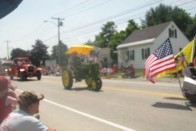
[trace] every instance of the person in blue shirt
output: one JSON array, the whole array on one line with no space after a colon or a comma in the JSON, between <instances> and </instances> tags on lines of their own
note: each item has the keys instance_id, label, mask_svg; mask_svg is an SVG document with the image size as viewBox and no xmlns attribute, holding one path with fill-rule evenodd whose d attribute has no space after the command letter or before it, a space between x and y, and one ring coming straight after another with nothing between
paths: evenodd
<instances>
[{"instance_id":1,"label":"person in blue shirt","mask_svg":"<svg viewBox=\"0 0 196 131\"><path fill-rule=\"evenodd\" d=\"M39 96L37 95L33 92L27 91L25 91L19 95L18 98L19 110L16 110L10 113L4 120L1 124L0 127L0 131L57 131L54 129L50 128L46 126L36 118L33 115L39 112L39 103L44 97L43 95Z\"/></svg>"}]
</instances>

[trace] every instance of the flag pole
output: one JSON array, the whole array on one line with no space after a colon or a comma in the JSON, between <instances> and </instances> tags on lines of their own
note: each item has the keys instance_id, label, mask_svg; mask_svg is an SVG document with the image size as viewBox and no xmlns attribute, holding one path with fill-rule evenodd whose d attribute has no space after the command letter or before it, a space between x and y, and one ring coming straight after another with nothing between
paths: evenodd
<instances>
[{"instance_id":1,"label":"flag pole","mask_svg":"<svg viewBox=\"0 0 196 131\"><path fill-rule=\"evenodd\" d=\"M195 44L196 38L195 40L196 36L196 35L195 35L193 43L193 47L191 57L191 62L193 62L195 55L194 57L195 53Z\"/></svg>"},{"instance_id":2,"label":"flag pole","mask_svg":"<svg viewBox=\"0 0 196 131\"><path fill-rule=\"evenodd\" d=\"M195 53L195 47L196 49L195 44L196 38L195 40L196 36L196 35L195 35L192 48L191 58L190 62L193 62L193 60L195 56L194 57ZM185 97L184 91L182 86L181 83L179 75L178 71L179 72L178 70L177 74L177 78L179 82L180 87L183 95ZM188 62L187 64L189 64Z\"/></svg>"},{"instance_id":3,"label":"flag pole","mask_svg":"<svg viewBox=\"0 0 196 131\"><path fill-rule=\"evenodd\" d=\"M180 76L178 72L180 71L177 71L177 77L180 87L181 90L184 97L185 97L185 96L182 86L181 81L179 76Z\"/></svg>"}]
</instances>

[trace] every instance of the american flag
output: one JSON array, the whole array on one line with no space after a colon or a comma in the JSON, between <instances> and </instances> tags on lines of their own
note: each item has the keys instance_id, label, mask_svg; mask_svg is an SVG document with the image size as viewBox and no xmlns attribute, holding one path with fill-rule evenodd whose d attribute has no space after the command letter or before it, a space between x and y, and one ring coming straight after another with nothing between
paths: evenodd
<instances>
[{"instance_id":1,"label":"american flag","mask_svg":"<svg viewBox=\"0 0 196 131\"><path fill-rule=\"evenodd\" d=\"M154 82L153 78L158 74L164 71L172 69L176 67L175 61L174 57L171 43L169 39L169 37L157 50L146 59L144 66L144 75L146 79L154 83Z\"/></svg>"}]
</instances>

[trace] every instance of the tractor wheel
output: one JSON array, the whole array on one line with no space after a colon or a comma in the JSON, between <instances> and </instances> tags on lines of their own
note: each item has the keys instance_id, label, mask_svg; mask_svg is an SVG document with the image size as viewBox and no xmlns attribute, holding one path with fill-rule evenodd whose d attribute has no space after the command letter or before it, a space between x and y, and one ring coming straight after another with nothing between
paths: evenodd
<instances>
[{"instance_id":1,"label":"tractor wheel","mask_svg":"<svg viewBox=\"0 0 196 131\"><path fill-rule=\"evenodd\" d=\"M73 77L71 72L65 69L62 74L62 79L63 85L65 89L71 89L71 88L73 84Z\"/></svg>"},{"instance_id":2,"label":"tractor wheel","mask_svg":"<svg viewBox=\"0 0 196 131\"><path fill-rule=\"evenodd\" d=\"M41 72L38 72L37 76L37 80L41 80Z\"/></svg>"},{"instance_id":3,"label":"tractor wheel","mask_svg":"<svg viewBox=\"0 0 196 131\"><path fill-rule=\"evenodd\" d=\"M93 80L92 78L91 87L92 89L96 91L99 91L101 89L102 85L102 80L99 78L94 78Z\"/></svg>"},{"instance_id":4,"label":"tractor wheel","mask_svg":"<svg viewBox=\"0 0 196 131\"><path fill-rule=\"evenodd\" d=\"M86 83L88 87L91 87L91 83L92 79L91 77L87 77L85 80Z\"/></svg>"}]
</instances>

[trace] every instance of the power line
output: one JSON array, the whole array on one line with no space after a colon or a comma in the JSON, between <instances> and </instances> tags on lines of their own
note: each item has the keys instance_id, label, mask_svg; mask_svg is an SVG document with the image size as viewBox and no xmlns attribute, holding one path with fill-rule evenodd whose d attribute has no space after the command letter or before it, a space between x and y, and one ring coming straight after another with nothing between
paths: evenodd
<instances>
[{"instance_id":1,"label":"power line","mask_svg":"<svg viewBox=\"0 0 196 131\"><path fill-rule=\"evenodd\" d=\"M72 31L69 31L69 33L77 31L84 28L90 28L88 27L93 26L100 23L111 19L116 17L121 16L128 13L136 11L138 8L138 10L144 8L148 6L151 6L153 4L159 3L165 0L154 0L149 2L148 2L144 5L139 6L128 10L129 11L124 11L116 15L105 18L101 20L99 20L95 22L93 22L89 24L84 25L78 28L72 29ZM46 41L47 41L55 37L57 35L53 35L55 36L52 36L45 40ZM105 1L101 3L97 5L96 6L106 3L105 2L107 1ZM86 9L85 11L87 11Z\"/></svg>"},{"instance_id":2,"label":"power line","mask_svg":"<svg viewBox=\"0 0 196 131\"><path fill-rule=\"evenodd\" d=\"M36 33L37 35L37 30L41 28L43 25L43 23L41 24L31 32L30 33L25 35L26 36L23 36L20 38L16 40L13 40L13 42L21 41L21 39L24 39L28 37L33 35L33 33Z\"/></svg>"},{"instance_id":3,"label":"power line","mask_svg":"<svg viewBox=\"0 0 196 131\"><path fill-rule=\"evenodd\" d=\"M66 13L70 11L71 11L71 10L76 8L77 9L79 7L84 5L90 1L92 0L86 0L84 1L79 3L71 7L70 8L58 13L52 16L61 16L61 14ZM93 1L94 3L94 0Z\"/></svg>"},{"instance_id":4,"label":"power line","mask_svg":"<svg viewBox=\"0 0 196 131\"><path fill-rule=\"evenodd\" d=\"M102 21L103 21L105 20L100 20L100 21L93 23L89 25L89 24L81 27L79 28L74 29L71 31L67 33L69 33L74 32L79 30L90 26L98 23ZM188 3L192 2L194 1L188 1L190 2L186 2L182 4L180 4L180 6L184 5ZM107 19L109 19L108 17ZM114 17L115 17L115 16L114 15ZM111 17L110 16L110 18L111 18ZM137 17L137 19L138 19L138 18Z\"/></svg>"},{"instance_id":5,"label":"power line","mask_svg":"<svg viewBox=\"0 0 196 131\"><path fill-rule=\"evenodd\" d=\"M187 1L176 6L180 6L188 4L193 2L196 1L196 0L190 0L192 1Z\"/></svg>"},{"instance_id":6,"label":"power line","mask_svg":"<svg viewBox=\"0 0 196 131\"><path fill-rule=\"evenodd\" d=\"M105 18L101 20L99 20L95 22L93 22L89 24L87 24L78 28L72 29L72 31L68 31L70 32L68 33L75 32L84 28L90 28L88 27L93 26L100 23L111 19L114 18L124 15L128 13L133 12L137 10L139 10L146 7L151 6L153 4L159 3L165 0L154 0L149 2L148 2L143 5L137 6L139 7L132 8L126 11L121 12L118 14ZM47 41L55 37L57 35L53 36L52 36L46 40L44 41Z\"/></svg>"},{"instance_id":7,"label":"power line","mask_svg":"<svg viewBox=\"0 0 196 131\"><path fill-rule=\"evenodd\" d=\"M161 2L165 0L160 1L162 0L157 0L159 1L151 1L147 3L141 5L130 9L119 13L109 17L104 18L100 20L93 22L90 23L79 27L73 29L69 31L64 32L66 31L61 32L64 34L66 34L73 33L82 29L90 28L91 27L97 25L105 21L115 19L119 17L122 17L124 15L140 10L140 9L148 7ZM54 35L48 38L47 39L46 41L48 41L52 39L58 35ZM85 4L90 1L88 0L87 0L83 2ZM180 6L185 5L185 3L181 4L180 5ZM119 21L119 23L122 23L120 22L122 19L117 21ZM125 18L124 18L123 21L127 19ZM126 17L128 18L131 16ZM181 0L180 0L178 1L183 1ZM172 2L177 2L175 1L174 1ZM193 1L192 1L190 2L195 2ZM37 35L39 34L38 32ZM137 17L136 19L138 19ZM30 35L32 35L31 33Z\"/></svg>"},{"instance_id":8,"label":"power line","mask_svg":"<svg viewBox=\"0 0 196 131\"><path fill-rule=\"evenodd\" d=\"M130 9L126 11L121 12L112 16L108 17L105 18L91 23L89 23L78 28L72 29L73 30L69 32L74 32L84 28L92 26L100 23L103 22L110 20L115 18L126 14L131 12L135 12L134 11L142 9L148 6L152 6L150 5L155 4L159 2L160 4L161 1L165 1L163 0L160 0L156 1L152 1L149 3L147 3L144 5Z\"/></svg>"},{"instance_id":9,"label":"power line","mask_svg":"<svg viewBox=\"0 0 196 131\"><path fill-rule=\"evenodd\" d=\"M102 2L93 6L87 8L82 10L79 10L78 12L64 16L67 17L71 17L75 15L77 15L84 12L89 10L90 9L98 7L106 3L112 1L110 0L106 0Z\"/></svg>"}]
</instances>

